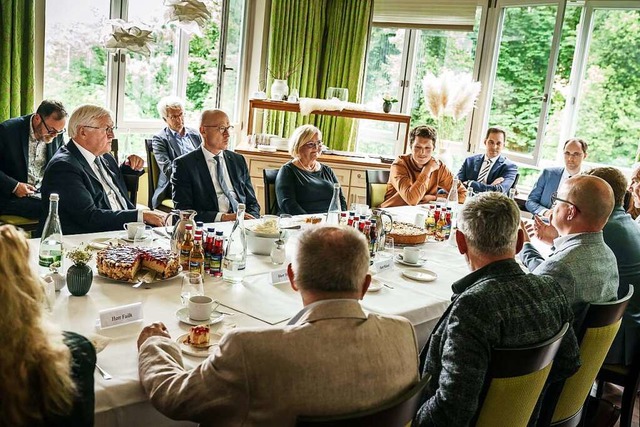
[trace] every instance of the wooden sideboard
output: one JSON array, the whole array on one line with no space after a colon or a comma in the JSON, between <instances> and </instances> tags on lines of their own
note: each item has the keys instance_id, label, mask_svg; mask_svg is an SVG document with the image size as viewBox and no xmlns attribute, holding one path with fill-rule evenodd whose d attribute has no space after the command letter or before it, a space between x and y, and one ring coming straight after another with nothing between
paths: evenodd
<instances>
[{"instance_id":1,"label":"wooden sideboard","mask_svg":"<svg viewBox=\"0 0 640 427\"><path fill-rule=\"evenodd\" d=\"M381 163L379 159L349 157L325 154L320 157L320 161L333 169L340 183L348 205L352 203L366 203L366 170L389 170L390 164ZM259 151L253 148L239 147L233 151L244 156L246 160L257 199L261 206L261 214L264 214L265 190L263 176L263 169L278 169L292 158L288 152L278 151L273 153Z\"/></svg>"}]
</instances>

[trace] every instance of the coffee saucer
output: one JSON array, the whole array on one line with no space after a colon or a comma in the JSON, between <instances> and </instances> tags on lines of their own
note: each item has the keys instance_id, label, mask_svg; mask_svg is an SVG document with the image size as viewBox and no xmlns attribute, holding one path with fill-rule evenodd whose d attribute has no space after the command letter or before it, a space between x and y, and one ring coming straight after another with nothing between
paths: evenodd
<instances>
[{"instance_id":1,"label":"coffee saucer","mask_svg":"<svg viewBox=\"0 0 640 427\"><path fill-rule=\"evenodd\" d=\"M221 322L224 318L224 314L218 312L214 310L211 314L209 321L205 320L195 320L190 318L188 314L188 308L185 307L177 310L175 314L177 319L182 322L190 325L195 326L205 324L213 324Z\"/></svg>"},{"instance_id":2,"label":"coffee saucer","mask_svg":"<svg viewBox=\"0 0 640 427\"><path fill-rule=\"evenodd\" d=\"M435 272L425 269L421 268L419 269L402 271L402 275L410 279L423 282L430 282L436 280L438 276Z\"/></svg>"},{"instance_id":3,"label":"coffee saucer","mask_svg":"<svg viewBox=\"0 0 640 427\"><path fill-rule=\"evenodd\" d=\"M411 263L404 260L402 254L398 254L394 257L394 261L407 266L416 267L420 267L424 265L427 261L427 260L428 259L424 258L419 259L417 263Z\"/></svg>"}]
</instances>

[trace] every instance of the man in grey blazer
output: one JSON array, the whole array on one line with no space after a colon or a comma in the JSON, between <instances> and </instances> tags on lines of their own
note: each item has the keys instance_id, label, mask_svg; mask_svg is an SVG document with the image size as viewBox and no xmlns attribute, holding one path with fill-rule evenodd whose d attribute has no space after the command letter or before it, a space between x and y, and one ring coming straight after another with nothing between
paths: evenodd
<instances>
[{"instance_id":1,"label":"man in grey blazer","mask_svg":"<svg viewBox=\"0 0 640 427\"><path fill-rule=\"evenodd\" d=\"M198 130L184 126L184 107L181 99L173 96L161 98L158 104L157 109L167 126L152 138L153 151L160 170L157 186L152 198L152 208L156 208L166 199L172 197L171 180L173 160L182 155L189 153L201 145L202 139Z\"/></svg>"},{"instance_id":2,"label":"man in grey blazer","mask_svg":"<svg viewBox=\"0 0 640 427\"><path fill-rule=\"evenodd\" d=\"M618 284L619 278L616 257L604 240L602 231L614 207L614 194L608 183L596 176L580 175L568 179L560 186L557 194L552 197L552 209L550 225L537 222L528 228L531 234L548 243L552 242L554 249L553 254L545 260L529 241L528 235L519 259L533 274L553 277L562 287L572 307L575 317L574 327L578 332L589 303L614 301L617 297Z\"/></svg>"},{"instance_id":3,"label":"man in grey blazer","mask_svg":"<svg viewBox=\"0 0 640 427\"><path fill-rule=\"evenodd\" d=\"M160 322L143 329L138 340L139 354L139 371L141 382L153 405L162 413L174 419L189 420L208 426L294 426L297 416L343 414L375 407L398 396L418 381L417 341L411 324L404 318L365 313L358 302L365 294L370 283L368 247L364 236L351 228L330 226L309 228L301 233L296 257L288 267L288 275L293 289L300 292L304 308L285 325L273 327L243 328L234 329L223 336L215 353L193 370L185 371L179 347Z\"/></svg>"}]
</instances>

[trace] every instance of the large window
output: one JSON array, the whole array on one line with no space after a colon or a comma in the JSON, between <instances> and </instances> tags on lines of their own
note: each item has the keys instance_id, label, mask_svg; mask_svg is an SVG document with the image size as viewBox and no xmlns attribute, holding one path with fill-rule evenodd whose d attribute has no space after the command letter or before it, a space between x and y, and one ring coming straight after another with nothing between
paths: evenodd
<instances>
[{"instance_id":1,"label":"large window","mask_svg":"<svg viewBox=\"0 0 640 427\"><path fill-rule=\"evenodd\" d=\"M423 88L423 81L428 72L438 77L447 72L465 75L472 79L477 42L478 24L473 31L456 31L432 29L411 29L380 27L373 27L368 48L363 101L373 109L380 109L383 95L388 94L399 101L393 107L393 111L411 115L411 127L421 124L431 124L438 128L441 139L453 142L456 147L462 149L467 116L455 121L447 115L444 119L434 118L426 109ZM361 120L359 124L357 151L365 153L394 156L403 150L404 134L397 124Z\"/></svg>"},{"instance_id":2,"label":"large window","mask_svg":"<svg viewBox=\"0 0 640 427\"><path fill-rule=\"evenodd\" d=\"M204 0L212 14L212 19L204 30L202 37L188 34L175 25L165 23L163 0L100 0L89 2L80 2L68 0L46 1L45 51L43 97L60 99L70 111L83 103L93 103L108 107L115 115L121 154L144 154L143 141L165 126L156 109L157 102L165 95L176 95L186 100L186 124L196 128L201 110L208 108L223 108L234 122L238 120L239 72L245 9L245 0ZM109 51L102 46L101 33L107 19L120 18L127 21L146 25L154 29L150 56L122 50ZM221 55L220 42L226 42L225 55Z\"/></svg>"}]
</instances>

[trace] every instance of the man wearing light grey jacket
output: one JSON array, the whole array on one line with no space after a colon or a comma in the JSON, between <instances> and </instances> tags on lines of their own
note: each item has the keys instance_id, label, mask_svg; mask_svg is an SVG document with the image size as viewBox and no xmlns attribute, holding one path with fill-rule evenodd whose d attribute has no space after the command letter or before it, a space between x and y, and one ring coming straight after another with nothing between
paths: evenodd
<instances>
[{"instance_id":1,"label":"man wearing light grey jacket","mask_svg":"<svg viewBox=\"0 0 640 427\"><path fill-rule=\"evenodd\" d=\"M614 193L607 182L595 176L578 175L568 179L559 187L558 191L552 198L551 226L538 221L528 230L544 241L553 240L554 252L545 260L530 242L525 243L520 258L524 265L535 275L546 275L555 279L562 287L575 315L574 328L578 333L588 304L612 301L616 299L619 279L616 258L614 254L604 241L602 231L614 207Z\"/></svg>"}]
</instances>

